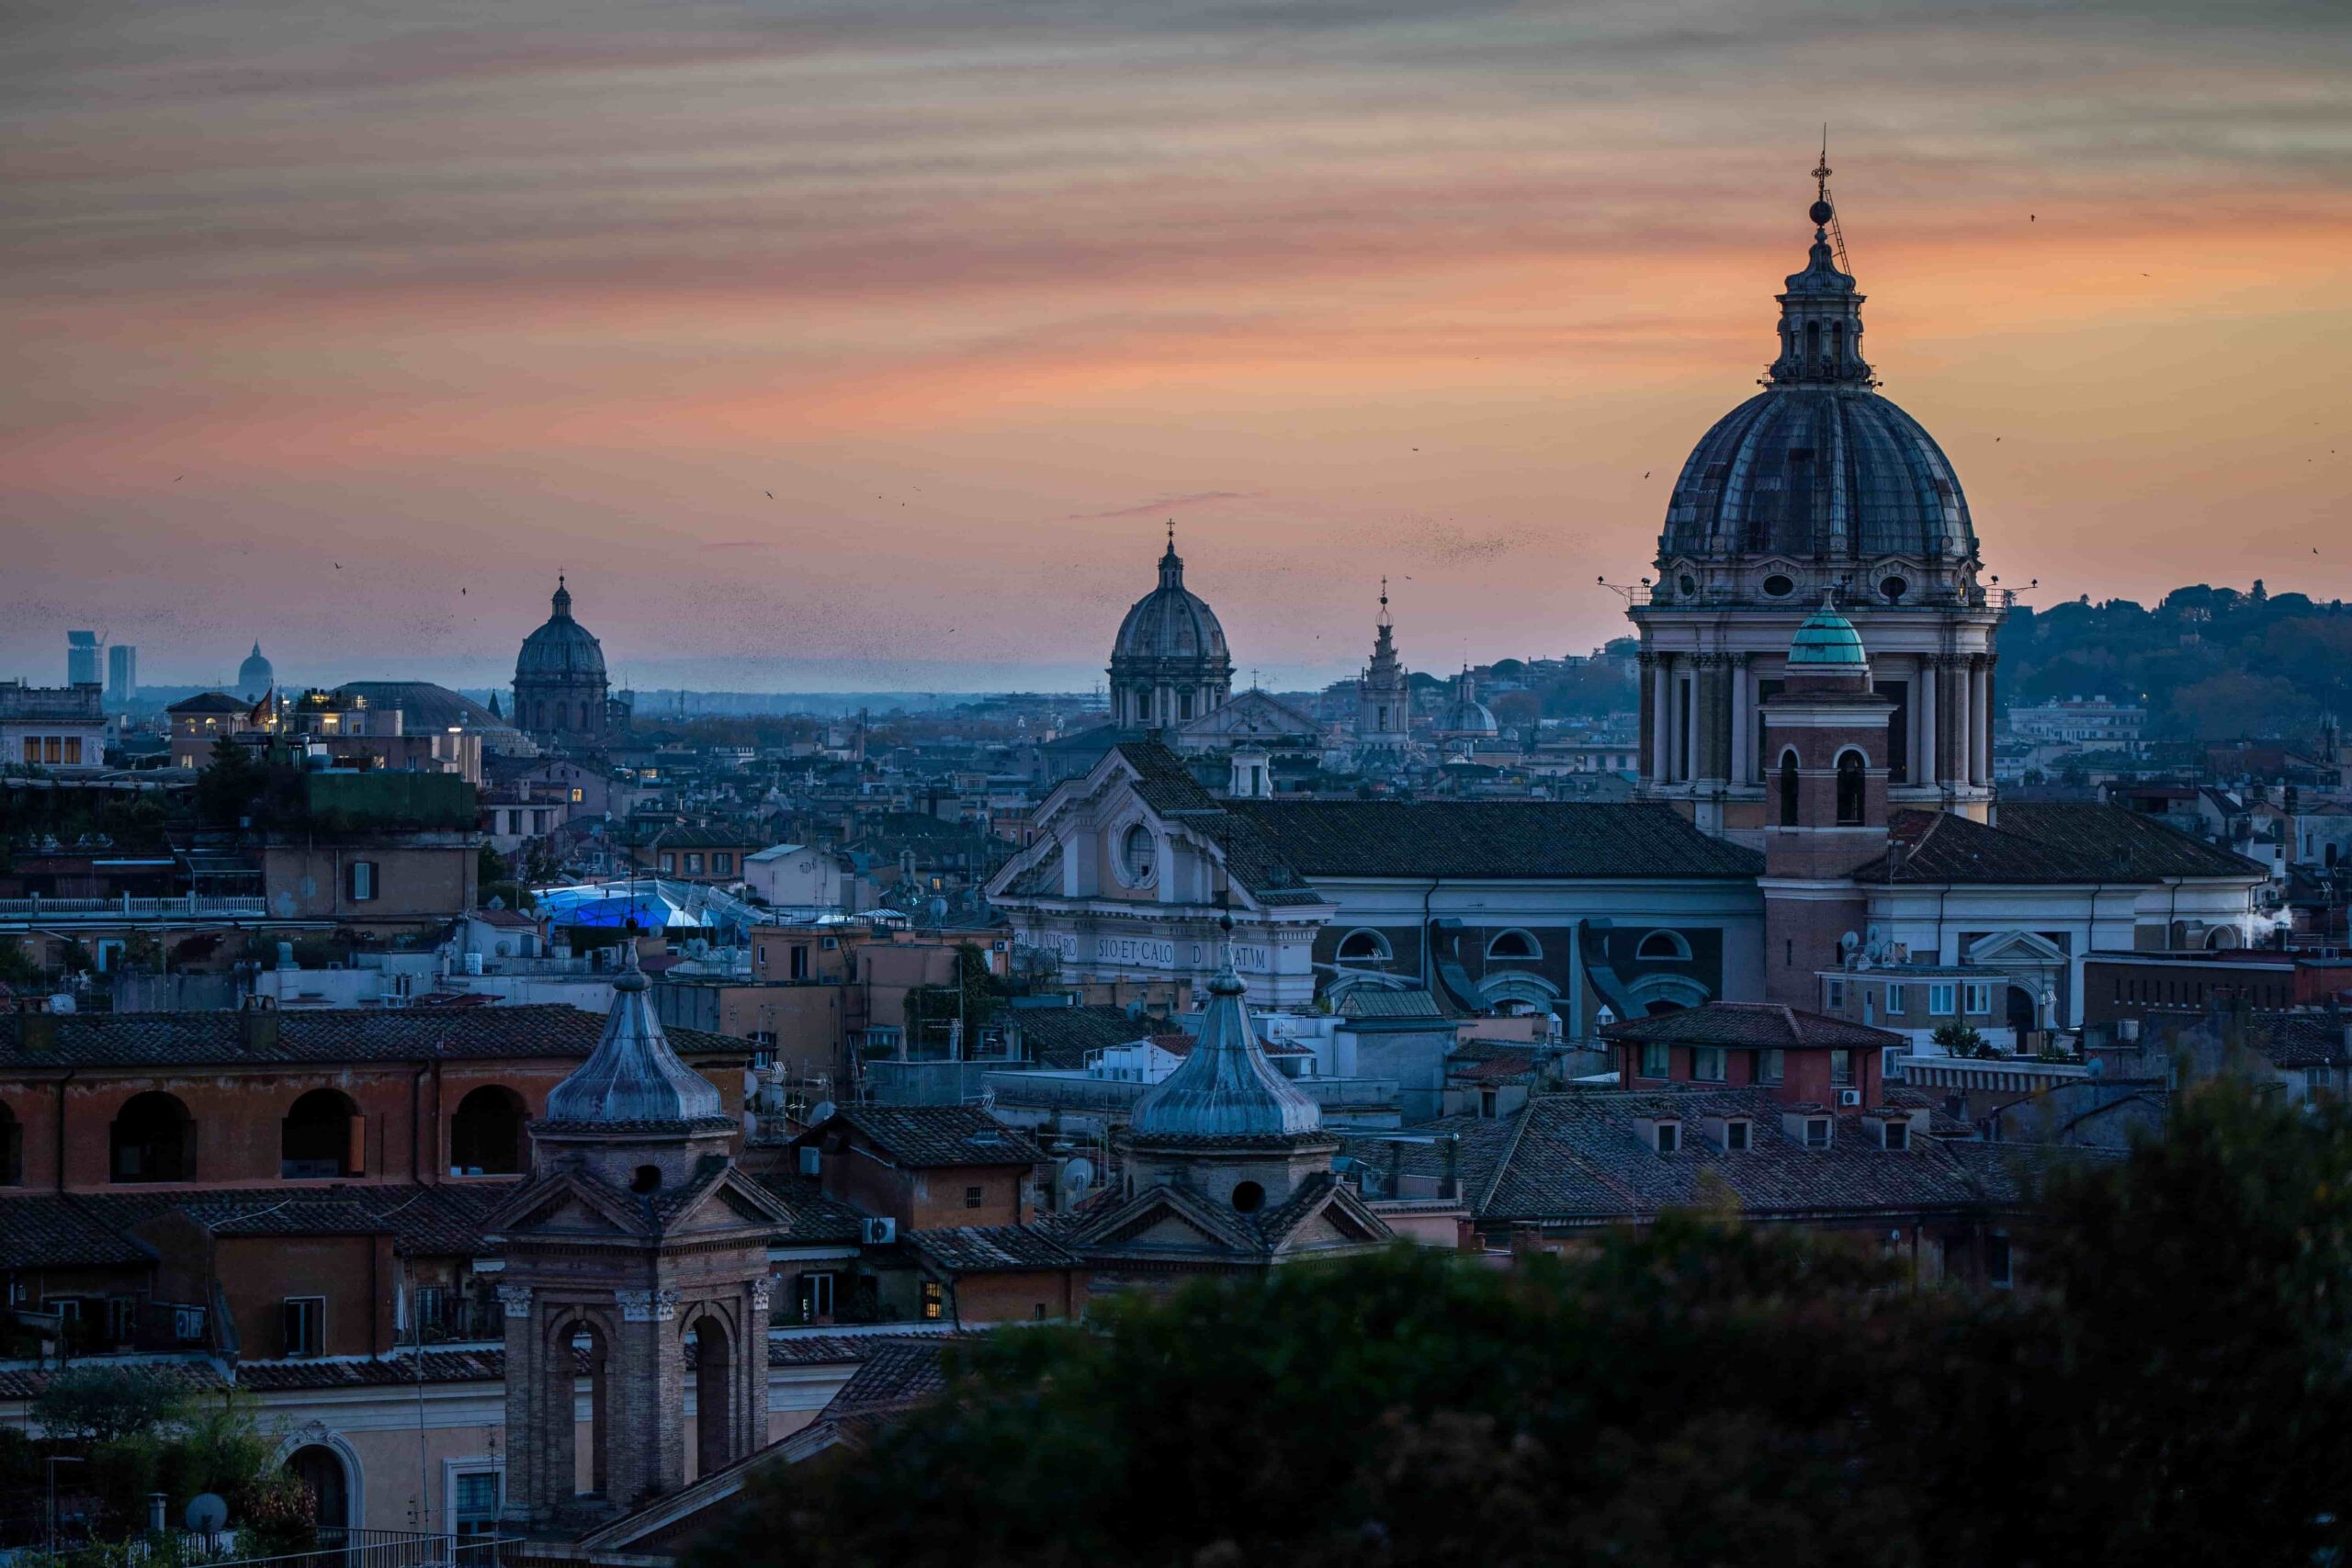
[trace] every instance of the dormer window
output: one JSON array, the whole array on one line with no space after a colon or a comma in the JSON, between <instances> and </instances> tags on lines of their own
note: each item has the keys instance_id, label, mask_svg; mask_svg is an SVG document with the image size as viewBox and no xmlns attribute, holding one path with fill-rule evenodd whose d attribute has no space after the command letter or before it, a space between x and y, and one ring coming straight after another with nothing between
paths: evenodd
<instances>
[{"instance_id":1,"label":"dormer window","mask_svg":"<svg viewBox=\"0 0 2352 1568\"><path fill-rule=\"evenodd\" d=\"M1744 1152L1751 1147L1751 1124L1748 1121L1736 1119L1725 1122L1724 1143L1726 1150L1732 1152Z\"/></svg>"},{"instance_id":2,"label":"dormer window","mask_svg":"<svg viewBox=\"0 0 2352 1568\"><path fill-rule=\"evenodd\" d=\"M1669 1155L1677 1153L1679 1147L1679 1124L1672 1122L1661 1122L1657 1124L1655 1130L1656 1146L1660 1155Z\"/></svg>"},{"instance_id":3,"label":"dormer window","mask_svg":"<svg viewBox=\"0 0 2352 1568\"><path fill-rule=\"evenodd\" d=\"M1804 1123L1804 1144L1808 1149L1826 1149L1830 1145L1832 1121L1826 1117L1808 1117Z\"/></svg>"},{"instance_id":4,"label":"dormer window","mask_svg":"<svg viewBox=\"0 0 2352 1568\"><path fill-rule=\"evenodd\" d=\"M1909 1124L1907 1121L1890 1121L1883 1123L1883 1147L1891 1151L1905 1151L1908 1147Z\"/></svg>"}]
</instances>

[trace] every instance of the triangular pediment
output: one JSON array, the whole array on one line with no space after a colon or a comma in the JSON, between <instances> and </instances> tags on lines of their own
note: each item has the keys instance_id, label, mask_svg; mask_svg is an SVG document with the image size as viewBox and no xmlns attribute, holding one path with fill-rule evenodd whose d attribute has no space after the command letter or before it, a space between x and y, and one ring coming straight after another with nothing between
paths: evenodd
<instances>
[{"instance_id":1,"label":"triangular pediment","mask_svg":"<svg viewBox=\"0 0 2352 1568\"><path fill-rule=\"evenodd\" d=\"M602 1184L573 1170L560 1170L533 1180L484 1221L485 1233L525 1235L537 1232L642 1235L650 1232L641 1208L634 1208Z\"/></svg>"},{"instance_id":2,"label":"triangular pediment","mask_svg":"<svg viewBox=\"0 0 2352 1568\"><path fill-rule=\"evenodd\" d=\"M2035 933L2019 929L1986 935L1970 945L1966 955L1971 963L1980 964L2001 962L2022 962L2065 964L2068 956L2055 944Z\"/></svg>"},{"instance_id":3,"label":"triangular pediment","mask_svg":"<svg viewBox=\"0 0 2352 1568\"><path fill-rule=\"evenodd\" d=\"M1253 1232L1237 1221L1211 1213L1205 1203L1188 1193L1167 1188L1154 1188L1089 1223L1069 1244L1077 1249L1141 1250L1234 1255L1238 1253L1261 1254L1263 1248Z\"/></svg>"},{"instance_id":4,"label":"triangular pediment","mask_svg":"<svg viewBox=\"0 0 2352 1568\"><path fill-rule=\"evenodd\" d=\"M1278 1258L1339 1247L1382 1246L1396 1239L1394 1231L1363 1203L1353 1189L1342 1182L1332 1181L1294 1218L1273 1248Z\"/></svg>"}]
</instances>

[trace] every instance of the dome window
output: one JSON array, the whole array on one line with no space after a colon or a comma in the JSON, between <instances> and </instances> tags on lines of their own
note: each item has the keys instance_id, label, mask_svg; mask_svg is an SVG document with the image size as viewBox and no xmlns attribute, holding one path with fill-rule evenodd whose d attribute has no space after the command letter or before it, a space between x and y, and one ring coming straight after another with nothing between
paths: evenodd
<instances>
[{"instance_id":1,"label":"dome window","mask_svg":"<svg viewBox=\"0 0 2352 1568\"><path fill-rule=\"evenodd\" d=\"M1678 580L1679 592L1686 598L1695 597L1697 591L1697 584L1693 576L1685 572Z\"/></svg>"},{"instance_id":2,"label":"dome window","mask_svg":"<svg viewBox=\"0 0 2352 1568\"><path fill-rule=\"evenodd\" d=\"M1262 1208L1266 1196L1264 1188L1257 1182L1245 1180L1236 1185L1231 1195L1231 1202L1236 1211L1243 1214L1252 1213Z\"/></svg>"},{"instance_id":3,"label":"dome window","mask_svg":"<svg viewBox=\"0 0 2352 1568\"><path fill-rule=\"evenodd\" d=\"M1890 575L1882 581L1880 587L1883 595L1891 603L1900 602L1907 592L1909 586L1905 579L1898 575Z\"/></svg>"},{"instance_id":4,"label":"dome window","mask_svg":"<svg viewBox=\"0 0 2352 1568\"><path fill-rule=\"evenodd\" d=\"M1795 590L1792 580L1784 574L1775 573L1766 578L1762 585L1763 592L1770 597L1778 598L1786 597Z\"/></svg>"},{"instance_id":5,"label":"dome window","mask_svg":"<svg viewBox=\"0 0 2352 1568\"><path fill-rule=\"evenodd\" d=\"M1157 869L1157 841L1149 829L1141 822L1130 826L1121 838L1120 860L1125 874L1132 885L1142 886L1153 881Z\"/></svg>"}]
</instances>

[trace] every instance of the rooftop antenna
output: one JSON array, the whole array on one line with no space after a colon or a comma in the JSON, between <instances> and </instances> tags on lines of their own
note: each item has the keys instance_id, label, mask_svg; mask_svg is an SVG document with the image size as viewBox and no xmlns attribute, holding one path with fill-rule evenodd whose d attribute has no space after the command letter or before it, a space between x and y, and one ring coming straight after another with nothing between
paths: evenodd
<instances>
[{"instance_id":1,"label":"rooftop antenna","mask_svg":"<svg viewBox=\"0 0 2352 1568\"><path fill-rule=\"evenodd\" d=\"M1828 184L1829 177L1833 172L1826 160L1826 144L1827 130L1826 122L1823 127L1820 158L1813 173L1816 182L1818 206L1827 209L1826 226L1832 239L1839 269L1849 273L1852 271Z\"/></svg>"}]
</instances>

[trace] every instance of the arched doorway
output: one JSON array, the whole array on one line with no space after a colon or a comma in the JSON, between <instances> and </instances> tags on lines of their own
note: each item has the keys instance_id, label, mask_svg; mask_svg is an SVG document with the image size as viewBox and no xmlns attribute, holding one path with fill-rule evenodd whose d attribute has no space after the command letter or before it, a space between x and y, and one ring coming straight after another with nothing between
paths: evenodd
<instances>
[{"instance_id":1,"label":"arched doorway","mask_svg":"<svg viewBox=\"0 0 2352 1568\"><path fill-rule=\"evenodd\" d=\"M509 1175L521 1173L525 1167L525 1107L519 1095L503 1086L491 1085L474 1089L460 1100L450 1124L450 1161L455 1174Z\"/></svg>"},{"instance_id":2,"label":"arched doorway","mask_svg":"<svg viewBox=\"0 0 2352 1568\"><path fill-rule=\"evenodd\" d=\"M2024 987L2011 983L2006 993L2006 1021L2014 1034L2019 1050L2026 1048L2027 1036L2039 1029L2038 1010L2035 996Z\"/></svg>"},{"instance_id":3,"label":"arched doorway","mask_svg":"<svg viewBox=\"0 0 2352 1568\"><path fill-rule=\"evenodd\" d=\"M352 1178L363 1174L365 1122L350 1097L332 1089L318 1089L298 1097L281 1122L281 1179Z\"/></svg>"},{"instance_id":4,"label":"arched doorway","mask_svg":"<svg viewBox=\"0 0 2352 1568\"><path fill-rule=\"evenodd\" d=\"M185 1105L171 1094L153 1090L137 1094L124 1103L109 1130L109 1180L118 1183L170 1182L195 1179L195 1126Z\"/></svg>"},{"instance_id":5,"label":"arched doorway","mask_svg":"<svg viewBox=\"0 0 2352 1568\"><path fill-rule=\"evenodd\" d=\"M732 1363L730 1337L722 1320L707 1313L696 1321L690 1332L696 1404L696 1463L698 1475L707 1475L731 1462Z\"/></svg>"},{"instance_id":6,"label":"arched doorway","mask_svg":"<svg viewBox=\"0 0 2352 1568\"><path fill-rule=\"evenodd\" d=\"M311 1497L313 1520L322 1531L348 1529L350 1523L351 1489L343 1460L332 1448L314 1442L295 1450L287 1459L284 1469L300 1481Z\"/></svg>"}]
</instances>

